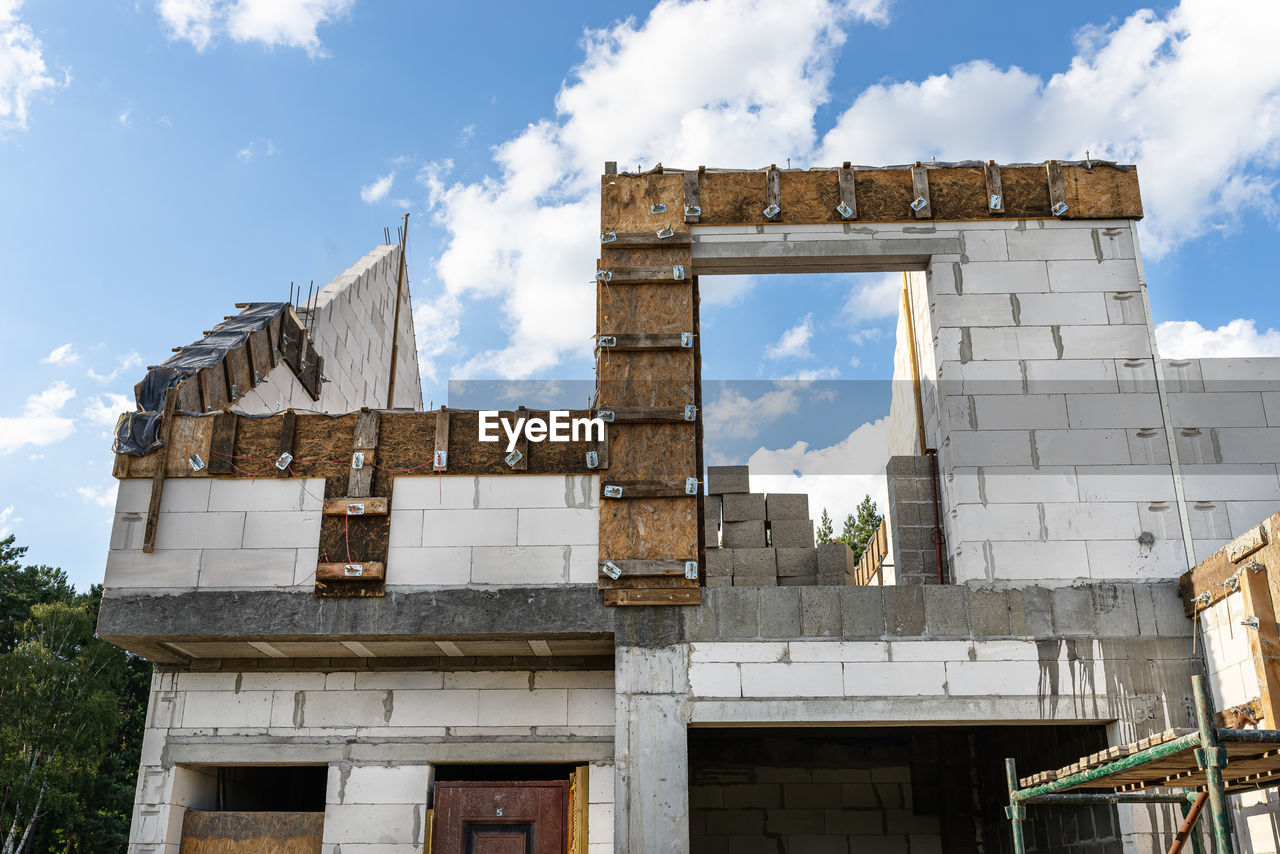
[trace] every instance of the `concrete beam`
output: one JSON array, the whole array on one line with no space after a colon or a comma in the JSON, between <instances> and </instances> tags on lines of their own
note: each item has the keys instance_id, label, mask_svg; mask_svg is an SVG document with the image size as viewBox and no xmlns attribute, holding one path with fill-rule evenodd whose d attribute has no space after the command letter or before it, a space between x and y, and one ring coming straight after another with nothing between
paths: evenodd
<instances>
[{"instance_id":1,"label":"concrete beam","mask_svg":"<svg viewBox=\"0 0 1280 854\"><path fill-rule=\"evenodd\" d=\"M795 240L781 239L779 235L761 233L758 239L738 239L731 241L705 240L695 236L692 248L693 267L696 274L880 272L926 270L933 255L961 255L963 248L960 239L955 237L892 237L855 234L832 239Z\"/></svg>"}]
</instances>

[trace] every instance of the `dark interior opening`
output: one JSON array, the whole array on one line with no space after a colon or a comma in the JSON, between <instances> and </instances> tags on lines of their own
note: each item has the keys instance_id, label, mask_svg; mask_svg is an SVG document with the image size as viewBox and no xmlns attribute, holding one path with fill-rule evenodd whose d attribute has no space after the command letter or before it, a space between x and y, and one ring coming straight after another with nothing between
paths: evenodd
<instances>
[{"instance_id":1,"label":"dark interior opening","mask_svg":"<svg viewBox=\"0 0 1280 854\"><path fill-rule=\"evenodd\" d=\"M689 729L691 833L691 854L767 851L771 854L807 854L854 851L860 854L979 854L1013 854L1010 830L1003 811L1008 802L1004 757L1016 758L1021 776L1063 766L1107 746L1103 725L1047 726L704 729ZM1115 807L1110 805L1029 807L1025 831L1028 852L1088 851L1092 854L1119 854L1123 850Z\"/></svg>"},{"instance_id":2,"label":"dark interior opening","mask_svg":"<svg viewBox=\"0 0 1280 854\"><path fill-rule=\"evenodd\" d=\"M217 811L304 812L324 812L328 767L323 765L307 766L233 766L217 768Z\"/></svg>"}]
</instances>

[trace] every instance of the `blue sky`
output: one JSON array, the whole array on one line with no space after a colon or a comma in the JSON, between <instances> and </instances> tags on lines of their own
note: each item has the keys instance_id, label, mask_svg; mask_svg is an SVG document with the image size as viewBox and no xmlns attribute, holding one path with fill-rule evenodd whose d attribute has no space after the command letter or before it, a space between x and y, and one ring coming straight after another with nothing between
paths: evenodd
<instances>
[{"instance_id":1,"label":"blue sky","mask_svg":"<svg viewBox=\"0 0 1280 854\"><path fill-rule=\"evenodd\" d=\"M15 532L32 560L63 566L81 586L102 577L112 496L107 431L145 370L247 299L285 299L291 281L324 283L381 241L382 228L411 212L410 260L426 399L444 403L449 379L588 379L599 170L602 164L745 167L993 158L1004 162L1094 156L1139 163L1146 209L1142 240L1162 347L1170 355L1280 354L1273 256L1277 247L1276 181L1280 173L1280 13L1274 3L1058 4L705 0L661 3L437 4L363 0L0 1L0 256L5 274L0 322L0 533ZM708 402L723 394L718 451L730 460L762 453L791 465L863 454L876 442L876 385L889 377L897 287L881 277L703 281L707 377L752 383L708 387ZM819 378L850 395L846 411L821 418L824 386L770 380ZM777 417L753 428L732 418L762 405Z\"/></svg>"}]
</instances>

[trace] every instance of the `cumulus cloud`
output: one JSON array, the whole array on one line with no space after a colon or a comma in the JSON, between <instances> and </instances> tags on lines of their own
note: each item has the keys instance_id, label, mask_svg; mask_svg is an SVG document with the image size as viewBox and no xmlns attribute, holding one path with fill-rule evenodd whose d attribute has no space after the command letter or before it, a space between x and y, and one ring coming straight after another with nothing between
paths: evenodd
<instances>
[{"instance_id":1,"label":"cumulus cloud","mask_svg":"<svg viewBox=\"0 0 1280 854\"><path fill-rule=\"evenodd\" d=\"M115 483L101 486L81 486L76 488L76 492L85 500L100 507L111 508L115 506L117 494Z\"/></svg>"},{"instance_id":2,"label":"cumulus cloud","mask_svg":"<svg viewBox=\"0 0 1280 854\"><path fill-rule=\"evenodd\" d=\"M766 348L765 354L768 358L776 360L783 359L806 358L812 355L808 345L813 336L813 325L812 314L807 314L801 321L794 326L786 330L776 342Z\"/></svg>"},{"instance_id":3,"label":"cumulus cloud","mask_svg":"<svg viewBox=\"0 0 1280 854\"><path fill-rule=\"evenodd\" d=\"M21 130L26 128L31 100L40 92L58 85L48 72L44 58L44 46L29 26L20 22L17 16L23 0L0 0L0 137L8 130Z\"/></svg>"},{"instance_id":4,"label":"cumulus cloud","mask_svg":"<svg viewBox=\"0 0 1280 854\"><path fill-rule=\"evenodd\" d=\"M884 471L888 456L889 421L888 416L862 424L841 441L826 448L812 448L803 440L783 449L760 448L750 456L751 487L754 492L799 492L809 494L811 516L817 521L823 507L828 509L837 531L846 514L855 512L858 503L864 495L871 495L883 514L887 505Z\"/></svg>"},{"instance_id":5,"label":"cumulus cloud","mask_svg":"<svg viewBox=\"0 0 1280 854\"><path fill-rule=\"evenodd\" d=\"M754 398L744 394L741 388L730 384L720 384L715 398L704 406L704 420L705 440L707 445L714 446L727 439L749 439L757 436L764 425L779 418L797 411L801 401L799 393L801 386L794 383L769 390Z\"/></svg>"},{"instance_id":6,"label":"cumulus cloud","mask_svg":"<svg viewBox=\"0 0 1280 854\"><path fill-rule=\"evenodd\" d=\"M255 41L269 47L280 46L302 48L312 57L327 56L317 33L319 25L347 16L354 4L354 0L158 0L157 11L171 39L188 41L201 53L220 35L227 35L239 42Z\"/></svg>"},{"instance_id":7,"label":"cumulus cloud","mask_svg":"<svg viewBox=\"0 0 1280 854\"><path fill-rule=\"evenodd\" d=\"M1205 358L1280 357L1280 330L1270 328L1263 332L1259 332L1253 319L1237 318L1215 329L1206 329L1196 321L1172 321L1159 324L1156 329L1157 343L1161 357L1180 359Z\"/></svg>"},{"instance_id":8,"label":"cumulus cloud","mask_svg":"<svg viewBox=\"0 0 1280 854\"><path fill-rule=\"evenodd\" d=\"M74 364L79 361L80 356L73 351L73 346L70 342L54 348L41 362L58 366L66 366Z\"/></svg>"},{"instance_id":9,"label":"cumulus cloud","mask_svg":"<svg viewBox=\"0 0 1280 854\"><path fill-rule=\"evenodd\" d=\"M1280 5L1185 0L1164 16L1143 9L1114 26L1084 28L1076 36L1077 53L1067 68L1045 79L1016 67L1000 68L981 58L919 81L885 82L865 89L825 136L816 156L823 163L851 159L873 163L992 158L1003 162L1094 157L1139 164L1144 196L1144 247L1153 258L1209 230L1228 227L1242 208L1274 211L1273 183L1263 172L1280 162L1280 59L1273 47L1280 30Z\"/></svg>"},{"instance_id":10,"label":"cumulus cloud","mask_svg":"<svg viewBox=\"0 0 1280 854\"><path fill-rule=\"evenodd\" d=\"M15 517L15 508L12 504L0 509L0 538L4 538L10 535L13 531L14 526L22 521L21 517Z\"/></svg>"},{"instance_id":11,"label":"cumulus cloud","mask_svg":"<svg viewBox=\"0 0 1280 854\"><path fill-rule=\"evenodd\" d=\"M107 393L89 398L87 405L81 414L91 425L104 428L114 428L121 413L134 409L132 400L126 395L111 393Z\"/></svg>"},{"instance_id":12,"label":"cumulus cloud","mask_svg":"<svg viewBox=\"0 0 1280 854\"><path fill-rule=\"evenodd\" d=\"M106 373L99 373L91 368L86 371L87 376L96 381L102 383L113 382L126 372L142 365L142 358L137 352L132 352L123 357L114 369Z\"/></svg>"},{"instance_id":13,"label":"cumulus cloud","mask_svg":"<svg viewBox=\"0 0 1280 854\"><path fill-rule=\"evenodd\" d=\"M238 160L246 163L259 156L269 157L274 155L276 151L272 140L268 138L264 139L261 138L253 140L237 152L236 156Z\"/></svg>"},{"instance_id":14,"label":"cumulus cloud","mask_svg":"<svg viewBox=\"0 0 1280 854\"><path fill-rule=\"evenodd\" d=\"M857 285L846 301L843 310L848 319L855 323L859 323L897 316L901 305L901 293L903 286L902 273L889 273L879 276L860 276Z\"/></svg>"},{"instance_id":15,"label":"cumulus cloud","mask_svg":"<svg viewBox=\"0 0 1280 854\"><path fill-rule=\"evenodd\" d=\"M374 181L368 185L361 188L360 195L363 201L367 203L372 204L382 200L387 196L392 186L395 176L394 171L384 176L379 177Z\"/></svg>"},{"instance_id":16,"label":"cumulus cloud","mask_svg":"<svg viewBox=\"0 0 1280 854\"><path fill-rule=\"evenodd\" d=\"M74 431L73 419L58 414L75 395L75 390L62 381L57 381L42 391L28 397L21 413L16 416L0 416L0 456L11 453L27 445L42 446L61 441Z\"/></svg>"},{"instance_id":17,"label":"cumulus cloud","mask_svg":"<svg viewBox=\"0 0 1280 854\"><path fill-rule=\"evenodd\" d=\"M699 290L700 304L705 308L729 307L738 303L756 287L756 277L741 275L718 275L699 277Z\"/></svg>"}]
</instances>

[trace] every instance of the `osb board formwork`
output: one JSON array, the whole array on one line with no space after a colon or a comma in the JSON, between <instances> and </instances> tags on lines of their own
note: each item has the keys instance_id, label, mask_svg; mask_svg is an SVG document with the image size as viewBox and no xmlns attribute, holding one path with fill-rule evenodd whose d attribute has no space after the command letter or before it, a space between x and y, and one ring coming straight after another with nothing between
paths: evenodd
<instances>
[{"instance_id":1,"label":"osb board formwork","mask_svg":"<svg viewBox=\"0 0 1280 854\"><path fill-rule=\"evenodd\" d=\"M324 812L220 812L187 810L183 819L181 854L321 854Z\"/></svg>"},{"instance_id":2,"label":"osb board formwork","mask_svg":"<svg viewBox=\"0 0 1280 854\"><path fill-rule=\"evenodd\" d=\"M698 174L699 225L819 224L849 222L918 222L910 203L916 198L910 166L883 168L852 167L857 214L847 221L837 209L840 202L839 168L779 170L779 212L771 218L764 216L768 204L768 170L737 171L708 169ZM993 219L1054 219L1046 164L997 167L1001 178L1003 201L1000 211L991 211L982 164L924 164L930 193L930 221L971 221ZM1062 218L1103 219L1139 219L1143 215L1136 168L1093 162L1061 164L1067 209ZM640 231L659 225L657 216L649 213L649 197L666 199L669 212L682 184L682 173L669 171L662 174L605 176L602 200L602 231Z\"/></svg>"},{"instance_id":3,"label":"osb board formwork","mask_svg":"<svg viewBox=\"0 0 1280 854\"><path fill-rule=\"evenodd\" d=\"M680 483L700 476L701 411L695 421L683 421L684 406L701 406L700 393L696 284L690 271L691 249L684 221L684 177L680 174L655 174L633 178L605 175L602 183L601 234L653 234L658 243L642 246L602 242L599 270L620 272L612 282L609 276L597 279L597 333L603 337L693 333L693 346L667 349L618 349L600 346L597 362L597 407L606 410L625 408L645 419L639 423L621 417L610 426L609 471L601 486L622 483L623 498L601 497L599 561L654 562L652 575L641 570L613 580L603 573L598 578L606 604L697 604L700 600L699 580L661 573L657 561L700 562L700 496L633 497L627 493L634 481ZM621 271L651 268L655 273L639 280ZM665 226L675 232L668 239L656 236ZM676 279L673 266L687 271Z\"/></svg>"},{"instance_id":4,"label":"osb board formwork","mask_svg":"<svg viewBox=\"0 0 1280 854\"><path fill-rule=\"evenodd\" d=\"M1217 551L1181 577L1180 586L1187 615L1193 616L1239 590L1242 599L1246 618L1255 618L1258 626L1246 629L1258 685L1264 727L1271 729L1280 728L1280 629L1277 625L1276 603L1280 603L1280 512L1259 523Z\"/></svg>"}]
</instances>

